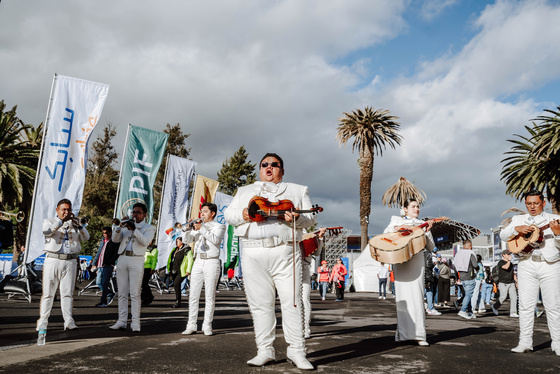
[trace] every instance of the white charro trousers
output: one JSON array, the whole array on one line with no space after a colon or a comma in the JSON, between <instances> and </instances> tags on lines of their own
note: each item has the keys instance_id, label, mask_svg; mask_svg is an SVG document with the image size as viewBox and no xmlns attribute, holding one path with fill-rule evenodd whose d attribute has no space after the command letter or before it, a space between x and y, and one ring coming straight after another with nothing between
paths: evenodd
<instances>
[{"instance_id":1,"label":"white charro trousers","mask_svg":"<svg viewBox=\"0 0 560 374\"><path fill-rule=\"evenodd\" d=\"M294 255L292 245L282 245L271 248L242 248L241 259L246 293L254 324L255 337L258 350L258 354L268 354L274 351L273 345L277 320L275 312L275 290L277 290L281 305L282 319L282 326L285 339L288 344L288 354L305 353L305 343L303 333L303 325L301 289L301 255L298 247L295 252L295 264L293 260Z\"/></svg>"},{"instance_id":2,"label":"white charro trousers","mask_svg":"<svg viewBox=\"0 0 560 374\"><path fill-rule=\"evenodd\" d=\"M302 296L304 315L304 335L308 337L311 333L310 327L312 307L310 299L311 288L310 279L310 265L304 261L302 263Z\"/></svg>"},{"instance_id":3,"label":"white charro trousers","mask_svg":"<svg viewBox=\"0 0 560 374\"><path fill-rule=\"evenodd\" d=\"M552 348L560 349L560 261L554 263L540 262L529 260L521 260L518 265L519 310L520 337L519 344L524 346L533 347L533 331L536 305L540 286L542 295L542 299L546 312L548 325L552 341Z\"/></svg>"},{"instance_id":4,"label":"white charro trousers","mask_svg":"<svg viewBox=\"0 0 560 374\"><path fill-rule=\"evenodd\" d=\"M203 259L197 258L194 262L191 272L189 296L189 304L188 325L196 331L200 296L203 284L205 289L205 297L204 318L202 328L208 327L211 328L215 309L216 287L220 273L220 259Z\"/></svg>"},{"instance_id":5,"label":"white charro trousers","mask_svg":"<svg viewBox=\"0 0 560 374\"><path fill-rule=\"evenodd\" d=\"M63 260L55 258L46 257L43 268L43 282L42 280L43 293L40 304L40 317L37 323L37 330L48 327L47 326L57 288L60 286L61 308L65 326L73 325L74 321L72 314L73 298L77 269L77 259Z\"/></svg>"},{"instance_id":6,"label":"white charro trousers","mask_svg":"<svg viewBox=\"0 0 560 374\"><path fill-rule=\"evenodd\" d=\"M127 325L128 315L128 296L130 293L131 304L132 324L137 324L140 326L141 300L141 285L144 272L144 256L129 256L121 255L118 260L117 267L118 303L118 321Z\"/></svg>"}]
</instances>

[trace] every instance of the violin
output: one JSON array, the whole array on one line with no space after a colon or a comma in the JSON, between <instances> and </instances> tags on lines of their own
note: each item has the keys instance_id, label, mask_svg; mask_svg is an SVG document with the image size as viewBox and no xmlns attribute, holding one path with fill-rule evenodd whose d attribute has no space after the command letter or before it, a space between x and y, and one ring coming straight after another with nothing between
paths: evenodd
<instances>
[{"instance_id":1,"label":"violin","mask_svg":"<svg viewBox=\"0 0 560 374\"><path fill-rule=\"evenodd\" d=\"M302 239L299 243L300 249L301 249L303 258L307 258L310 255L315 253L318 248L319 244L319 239L318 235L321 230L317 230L317 231L304 235ZM326 229L329 233L336 236L336 235L340 234L342 227L330 227Z\"/></svg>"},{"instance_id":2,"label":"violin","mask_svg":"<svg viewBox=\"0 0 560 374\"><path fill-rule=\"evenodd\" d=\"M251 220L257 222L264 221L271 217L275 217L280 220L285 220L284 216L286 212L297 213L311 213L316 214L323 211L323 208L315 205L309 210L296 210L292 201L286 199L275 202L271 202L266 198L258 196L254 196L250 201L248 207L248 214Z\"/></svg>"}]
</instances>

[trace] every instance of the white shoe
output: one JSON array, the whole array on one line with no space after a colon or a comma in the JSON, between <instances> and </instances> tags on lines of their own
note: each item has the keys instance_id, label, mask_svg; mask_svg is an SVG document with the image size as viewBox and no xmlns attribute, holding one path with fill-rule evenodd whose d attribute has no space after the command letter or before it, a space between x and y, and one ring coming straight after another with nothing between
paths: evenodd
<instances>
[{"instance_id":1,"label":"white shoe","mask_svg":"<svg viewBox=\"0 0 560 374\"><path fill-rule=\"evenodd\" d=\"M472 319L473 317L473 315L471 314L469 314L465 311L459 311L458 314L461 317L467 319Z\"/></svg>"},{"instance_id":2,"label":"white shoe","mask_svg":"<svg viewBox=\"0 0 560 374\"><path fill-rule=\"evenodd\" d=\"M441 313L434 309L430 310L428 310L427 313L429 315L441 315Z\"/></svg>"},{"instance_id":3,"label":"white shoe","mask_svg":"<svg viewBox=\"0 0 560 374\"><path fill-rule=\"evenodd\" d=\"M193 326L187 325L186 330L181 333L184 335L190 335L196 332L196 326Z\"/></svg>"},{"instance_id":4,"label":"white shoe","mask_svg":"<svg viewBox=\"0 0 560 374\"><path fill-rule=\"evenodd\" d=\"M383 300L386 300L386 297L384 295Z\"/></svg>"},{"instance_id":5,"label":"white shoe","mask_svg":"<svg viewBox=\"0 0 560 374\"><path fill-rule=\"evenodd\" d=\"M478 314L483 314L487 311L484 309L479 309L478 312Z\"/></svg>"},{"instance_id":6,"label":"white shoe","mask_svg":"<svg viewBox=\"0 0 560 374\"><path fill-rule=\"evenodd\" d=\"M64 330L74 330L78 328L75 324L76 323L72 322L68 324L66 324L65 323Z\"/></svg>"},{"instance_id":7,"label":"white shoe","mask_svg":"<svg viewBox=\"0 0 560 374\"><path fill-rule=\"evenodd\" d=\"M379 296L378 299L382 299L382 296Z\"/></svg>"},{"instance_id":8,"label":"white shoe","mask_svg":"<svg viewBox=\"0 0 560 374\"><path fill-rule=\"evenodd\" d=\"M113 325L109 327L109 328L113 330L123 330L127 328L127 323L125 322L118 321Z\"/></svg>"},{"instance_id":9,"label":"white shoe","mask_svg":"<svg viewBox=\"0 0 560 374\"><path fill-rule=\"evenodd\" d=\"M560 343L551 342L551 350L558 356L560 356Z\"/></svg>"},{"instance_id":10,"label":"white shoe","mask_svg":"<svg viewBox=\"0 0 560 374\"><path fill-rule=\"evenodd\" d=\"M297 352L299 353L295 353L289 354L287 356L287 360L297 367L298 369L305 370L313 370L315 369L313 365L309 362L305 356L305 354L301 352Z\"/></svg>"},{"instance_id":11,"label":"white shoe","mask_svg":"<svg viewBox=\"0 0 560 374\"><path fill-rule=\"evenodd\" d=\"M139 323L132 322L131 324L131 328L133 332L140 332L141 328Z\"/></svg>"},{"instance_id":12,"label":"white shoe","mask_svg":"<svg viewBox=\"0 0 560 374\"><path fill-rule=\"evenodd\" d=\"M513 313L509 315L511 316L509 317L518 318L519 318L519 315L517 313Z\"/></svg>"},{"instance_id":13,"label":"white shoe","mask_svg":"<svg viewBox=\"0 0 560 374\"><path fill-rule=\"evenodd\" d=\"M529 351L533 351L533 347L523 346L524 345L519 345L516 347L511 349L512 352L517 353L524 353Z\"/></svg>"},{"instance_id":14,"label":"white shoe","mask_svg":"<svg viewBox=\"0 0 560 374\"><path fill-rule=\"evenodd\" d=\"M205 336L211 336L213 335L212 328L209 326L203 326L202 328L202 332L203 332Z\"/></svg>"},{"instance_id":15,"label":"white shoe","mask_svg":"<svg viewBox=\"0 0 560 374\"><path fill-rule=\"evenodd\" d=\"M418 345L423 346L429 346L429 343L427 341L423 340L419 340L418 343Z\"/></svg>"},{"instance_id":16,"label":"white shoe","mask_svg":"<svg viewBox=\"0 0 560 374\"><path fill-rule=\"evenodd\" d=\"M247 361L247 364L250 366L262 367L263 366L270 362L273 362L275 359L275 355L273 351L269 351L271 352L261 352L256 356L250 360Z\"/></svg>"}]
</instances>

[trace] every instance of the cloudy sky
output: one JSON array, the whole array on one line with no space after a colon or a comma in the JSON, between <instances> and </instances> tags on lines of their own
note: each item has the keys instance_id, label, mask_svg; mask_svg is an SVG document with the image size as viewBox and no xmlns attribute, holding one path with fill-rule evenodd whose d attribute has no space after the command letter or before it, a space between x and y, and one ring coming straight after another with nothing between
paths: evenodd
<instances>
[{"instance_id":1,"label":"cloudy sky","mask_svg":"<svg viewBox=\"0 0 560 374\"><path fill-rule=\"evenodd\" d=\"M486 233L499 224L501 211L521 204L505 194L505 186L500 180L501 162L514 134L525 134L524 127L544 110L560 106L560 1L400 0L285 0L157 1L121 0L71 1L5 0L0 3L0 97L10 107L17 105L19 118L36 125L44 120L54 73L110 84L108 99L94 136L109 122L118 126L116 144L123 143L128 123L162 131L167 123L180 123L184 132L191 134L186 145L192 148L191 158L198 162L198 173L213 179L225 159L244 145L254 163L266 152L277 152L285 159L286 181L308 185L313 202L325 207L317 219L320 225L343 226L359 234L359 203L357 154L350 147L340 148L335 138L338 120L343 113L367 106L388 110L399 119L404 142L397 150L388 149L375 159L370 235L379 233L399 210L381 205L381 194L403 176L425 191L428 197L421 216L445 216L474 225Z\"/></svg>"}]
</instances>

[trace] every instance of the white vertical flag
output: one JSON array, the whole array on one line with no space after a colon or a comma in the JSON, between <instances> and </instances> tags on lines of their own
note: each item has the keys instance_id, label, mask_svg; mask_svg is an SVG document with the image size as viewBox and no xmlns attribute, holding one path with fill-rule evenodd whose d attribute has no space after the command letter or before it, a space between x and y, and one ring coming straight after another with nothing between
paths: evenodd
<instances>
[{"instance_id":1,"label":"white vertical flag","mask_svg":"<svg viewBox=\"0 0 560 374\"><path fill-rule=\"evenodd\" d=\"M229 229L224 216L224 212L231 203L234 197L220 192L216 192L214 199L214 203L218 206L218 211L215 219L218 223L226 225L226 229L224 237L220 247L220 258L222 266L222 272L224 271L223 267L229 267L232 261L235 261L236 256L238 257L239 252L237 242L233 236L233 232Z\"/></svg>"},{"instance_id":2,"label":"white vertical flag","mask_svg":"<svg viewBox=\"0 0 560 374\"><path fill-rule=\"evenodd\" d=\"M178 222L182 224L186 222L187 212L188 209L189 187L195 172L196 162L172 155L169 155L164 183L165 187L162 196L159 218L158 251L158 269L167 265L167 261L171 250L175 244L174 240L179 232L174 230L174 225Z\"/></svg>"},{"instance_id":3,"label":"white vertical flag","mask_svg":"<svg viewBox=\"0 0 560 374\"><path fill-rule=\"evenodd\" d=\"M56 205L59 200L66 198L72 202L73 213L77 215L81 207L87 162L87 149L89 137L97 123L102 111L109 87L108 85L55 74L45 127L45 133L42 146L42 157L39 163L33 201L32 217L28 231L27 244L28 253L27 258L28 263L42 255L45 241L42 231L42 222L45 218L54 217L56 213Z\"/></svg>"}]
</instances>

